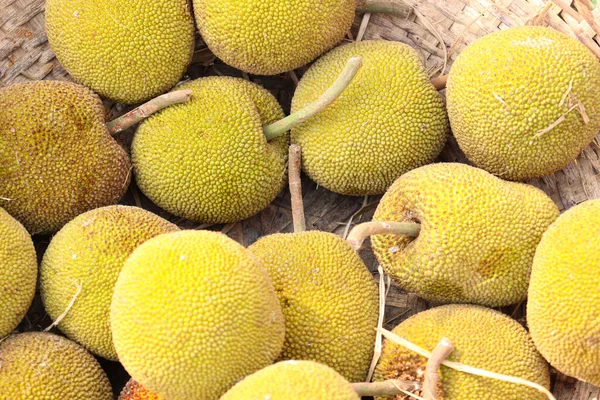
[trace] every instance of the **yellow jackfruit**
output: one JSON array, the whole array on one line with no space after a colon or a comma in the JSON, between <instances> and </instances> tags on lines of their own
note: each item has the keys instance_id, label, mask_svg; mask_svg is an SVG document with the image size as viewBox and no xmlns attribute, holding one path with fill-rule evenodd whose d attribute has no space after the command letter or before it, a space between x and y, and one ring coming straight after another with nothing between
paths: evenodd
<instances>
[{"instance_id":1,"label":"yellow jackfruit","mask_svg":"<svg viewBox=\"0 0 600 400\"><path fill-rule=\"evenodd\" d=\"M23 226L0 207L0 319L0 340L14 330L24 317L35 295L37 272L37 263L36 252L31 238Z\"/></svg>"},{"instance_id":2,"label":"yellow jackfruit","mask_svg":"<svg viewBox=\"0 0 600 400\"><path fill-rule=\"evenodd\" d=\"M114 343L120 361L133 378L147 389L169 400L216 400L240 379L270 364L280 353L284 338L284 320L278 300L267 273L250 252L223 234L205 231L182 231L160 235L145 242L135 250L125 263L116 284L111 307L110 320Z\"/></svg>"},{"instance_id":3,"label":"yellow jackfruit","mask_svg":"<svg viewBox=\"0 0 600 400\"><path fill-rule=\"evenodd\" d=\"M565 167L591 142L600 128L600 64L594 54L581 43L564 34L545 27L526 26L512 28L484 36L466 47L456 59L449 74L446 93L451 127L459 145L469 159L478 166L504 179L521 180L544 176Z\"/></svg>"},{"instance_id":4,"label":"yellow jackfruit","mask_svg":"<svg viewBox=\"0 0 600 400\"><path fill-rule=\"evenodd\" d=\"M533 256L543 233L559 214L558 208L544 192L530 185L504 181L480 169L457 163L439 163L422 167L405 174L392 185L379 204L373 219L377 221L408 222L420 222L421 230L417 238L391 235L376 235L371 238L375 254L382 266L404 289L430 301L448 303L472 303L489 306L509 305L523 300L526 296Z\"/></svg>"},{"instance_id":5,"label":"yellow jackfruit","mask_svg":"<svg viewBox=\"0 0 600 400\"><path fill-rule=\"evenodd\" d=\"M360 258L342 238L330 233L311 231L291 234L275 234L262 238L248 248L268 271L282 306L286 327L286 336L280 359L311 360L328 365L351 381L364 381L372 360L379 309L377 286L367 268Z\"/></svg>"},{"instance_id":6,"label":"yellow jackfruit","mask_svg":"<svg viewBox=\"0 0 600 400\"><path fill-rule=\"evenodd\" d=\"M309 361L283 361L265 368L247 377L227 392L220 400L287 400L291 399L300 400L360 400L359 396L353 391L348 381L334 370L320 363Z\"/></svg>"},{"instance_id":7,"label":"yellow jackfruit","mask_svg":"<svg viewBox=\"0 0 600 400\"><path fill-rule=\"evenodd\" d=\"M309 63L341 41L351 26L355 13L355 0L279 0L265 1L237 0L193 0L194 10L199 30L211 51L226 63L249 73L264 75L273 75L299 68Z\"/></svg>"},{"instance_id":8,"label":"yellow jackfruit","mask_svg":"<svg viewBox=\"0 0 600 400\"><path fill-rule=\"evenodd\" d=\"M528 296L527 313L527 320L533 340L541 354L556 368L565 374L596 385L600 385L600 291L600 243L597 238L600 227L600 199L582 203L568 210L557 219L544 234L535 254Z\"/></svg>"},{"instance_id":9,"label":"yellow jackfruit","mask_svg":"<svg viewBox=\"0 0 600 400\"><path fill-rule=\"evenodd\" d=\"M98 0L94 1L80 0L46 0L46 29L49 42L59 61L76 81L89 87L99 94L115 101L130 104L139 103L167 91L179 81L191 60L194 46L194 27L192 14L187 0Z\"/></svg>"},{"instance_id":10,"label":"yellow jackfruit","mask_svg":"<svg viewBox=\"0 0 600 400\"><path fill-rule=\"evenodd\" d=\"M455 348L447 359L474 367L531 381L547 388L551 387L548 366L536 349L527 331L518 323L502 313L482 307L470 305L448 305L427 310L413 316L399 324L392 332L431 352L444 336L453 343ZM501 399L540 400L547 399L544 394L533 388L485 377L478 376L441 366L439 370L440 378L438 382L438 398L446 400L471 399ZM427 359L387 339L384 343L381 357L375 370L374 381L380 381L390 379L405 379L423 381Z\"/></svg>"},{"instance_id":11,"label":"yellow jackfruit","mask_svg":"<svg viewBox=\"0 0 600 400\"><path fill-rule=\"evenodd\" d=\"M47 233L56 231L76 216L88 210L118 202L127 189L130 176L130 162L126 153L109 134L105 125L104 107L97 95L87 88L70 82L48 81L16 84L0 89L0 205L27 228L30 233Z\"/></svg>"},{"instance_id":12,"label":"yellow jackfruit","mask_svg":"<svg viewBox=\"0 0 600 400\"><path fill-rule=\"evenodd\" d=\"M349 195L381 194L403 173L433 161L441 151L448 135L449 126L442 98L430 82L419 55L410 47L402 43L382 40L374 40L342 45L316 61L300 80L292 101L292 113L312 102L332 84L350 57L360 56L363 60L363 66L346 90L324 111L292 130L291 137L292 142L301 146L303 151L303 169L310 178L331 191Z\"/></svg>"},{"instance_id":13,"label":"yellow jackfruit","mask_svg":"<svg viewBox=\"0 0 600 400\"><path fill-rule=\"evenodd\" d=\"M56 400L60 399L79 400L113 400L112 391L108 378L94 357L77 344L63 337L49 333L35 332L28 332L10 336L0 343L0 400Z\"/></svg>"},{"instance_id":14,"label":"yellow jackfruit","mask_svg":"<svg viewBox=\"0 0 600 400\"><path fill-rule=\"evenodd\" d=\"M239 78L225 77L210 77L199 79L182 85L177 88L193 90L192 100L186 103L172 106L152 116L141 124L134 137L132 145L132 156L137 182L143 193L162 208L176 215L200 222L215 223L230 223L250 217L265 208L278 194L285 182L288 134L267 142L262 130L262 126L283 118L284 114L276 99L265 89L255 84Z\"/></svg>"},{"instance_id":15,"label":"yellow jackfruit","mask_svg":"<svg viewBox=\"0 0 600 400\"><path fill-rule=\"evenodd\" d=\"M44 255L40 268L40 290L45 309L50 317L55 320L68 309L67 313L58 325L62 332L92 352L110 360L117 360L110 331L109 312L115 283L125 261L135 248L150 238L160 234L180 230L177 226L150 212L136 207L116 205L96 209L80 215L65 225L52 239ZM69 304L78 291L78 285L81 289L70 309Z\"/></svg>"},{"instance_id":16,"label":"yellow jackfruit","mask_svg":"<svg viewBox=\"0 0 600 400\"><path fill-rule=\"evenodd\" d=\"M149 391L131 378L121 392L118 400L164 400L163 398Z\"/></svg>"}]
</instances>

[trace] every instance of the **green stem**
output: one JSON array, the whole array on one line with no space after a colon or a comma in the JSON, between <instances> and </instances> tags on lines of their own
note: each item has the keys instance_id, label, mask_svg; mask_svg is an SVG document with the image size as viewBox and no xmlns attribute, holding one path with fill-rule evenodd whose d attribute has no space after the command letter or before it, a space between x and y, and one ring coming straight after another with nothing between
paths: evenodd
<instances>
[{"instance_id":1,"label":"green stem","mask_svg":"<svg viewBox=\"0 0 600 400\"><path fill-rule=\"evenodd\" d=\"M357 393L359 397L368 396L374 397L383 396L392 396L401 395L407 392L414 392L420 389L419 383L412 381L408 381L393 379L379 382L359 382L350 384L353 390Z\"/></svg>"},{"instance_id":2,"label":"green stem","mask_svg":"<svg viewBox=\"0 0 600 400\"><path fill-rule=\"evenodd\" d=\"M360 1L356 10L359 13L384 13L402 17L408 17L412 12L412 8L407 5L395 2L387 1L374 1L364 0Z\"/></svg>"},{"instance_id":3,"label":"green stem","mask_svg":"<svg viewBox=\"0 0 600 400\"><path fill-rule=\"evenodd\" d=\"M315 101L302 109L297 111L285 118L262 128L265 136L267 140L271 140L281 135L306 121L322 111L337 99L350 84L362 65L362 57L354 57L349 59L347 65L330 88L329 88Z\"/></svg>"},{"instance_id":4,"label":"green stem","mask_svg":"<svg viewBox=\"0 0 600 400\"><path fill-rule=\"evenodd\" d=\"M289 164L288 168L289 180L289 187L291 195L292 216L294 229L295 233L306 231L305 219L302 195L301 176L301 147L293 143L289 148Z\"/></svg>"},{"instance_id":5,"label":"green stem","mask_svg":"<svg viewBox=\"0 0 600 400\"><path fill-rule=\"evenodd\" d=\"M366 223L360 224L354 227L348 236L347 241L355 251L358 251L367 237L380 234L391 234L401 236L417 237L419 234L421 229L421 225L417 223L387 222L372 221Z\"/></svg>"}]
</instances>

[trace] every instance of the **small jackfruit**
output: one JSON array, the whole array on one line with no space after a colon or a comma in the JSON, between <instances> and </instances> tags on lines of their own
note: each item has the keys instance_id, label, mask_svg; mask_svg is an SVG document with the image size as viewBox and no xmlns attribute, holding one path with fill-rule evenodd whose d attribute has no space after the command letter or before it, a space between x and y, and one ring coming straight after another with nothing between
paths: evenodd
<instances>
[{"instance_id":1,"label":"small jackfruit","mask_svg":"<svg viewBox=\"0 0 600 400\"><path fill-rule=\"evenodd\" d=\"M450 70L446 90L448 110L452 130L461 149L474 164L504 179L525 180L550 174L566 166L591 142L600 128L600 65L595 55L580 42L550 28L530 26L512 28L487 35L467 46L459 55Z\"/></svg>"},{"instance_id":2,"label":"small jackfruit","mask_svg":"<svg viewBox=\"0 0 600 400\"><path fill-rule=\"evenodd\" d=\"M35 332L28 332L10 336L0 342L0 400L39 400L58 399L81 400L112 400L112 389L105 373L94 357L77 344L63 337L49 333Z\"/></svg>"},{"instance_id":3,"label":"small jackfruit","mask_svg":"<svg viewBox=\"0 0 600 400\"><path fill-rule=\"evenodd\" d=\"M98 96L85 87L70 82L52 81L37 81L16 84L0 89L0 206L23 224L30 233L48 233L56 231L76 216L86 211L118 202L127 189L130 177L130 162L126 153L109 134L105 125L105 110Z\"/></svg>"},{"instance_id":4,"label":"small jackfruit","mask_svg":"<svg viewBox=\"0 0 600 400\"><path fill-rule=\"evenodd\" d=\"M286 327L284 347L279 359L310 360L326 364L351 381L364 381L373 356L379 307L377 286L366 266L345 240L331 233L310 231L290 234L275 234L262 238L248 248L268 271L282 306Z\"/></svg>"},{"instance_id":5,"label":"small jackfruit","mask_svg":"<svg viewBox=\"0 0 600 400\"><path fill-rule=\"evenodd\" d=\"M200 33L213 53L227 64L252 74L273 75L299 68L309 63L341 41L351 27L355 14L355 0L275 0L258 2L249 0L193 0L194 10Z\"/></svg>"},{"instance_id":6,"label":"small jackfruit","mask_svg":"<svg viewBox=\"0 0 600 400\"><path fill-rule=\"evenodd\" d=\"M391 332L431 352L444 337L453 343L455 348L446 359L473 367L497 373L516 377L536 383L546 388L550 387L548 365L536 349L527 331L516 321L497 311L473 305L448 305L427 310L411 317L400 324ZM447 400L470 399L504 399L539 400L546 399L545 395L533 388L485 377L478 376L441 366L438 371L440 378L438 384L438 397ZM381 381L389 379L408 379L422 382L426 368L427 359L387 339L383 344L382 354L375 370L374 381Z\"/></svg>"},{"instance_id":7,"label":"small jackfruit","mask_svg":"<svg viewBox=\"0 0 600 400\"><path fill-rule=\"evenodd\" d=\"M303 148L303 169L310 178L331 191L349 195L382 194L403 173L433 161L441 151L447 138L449 126L442 98L430 82L419 55L410 47L402 43L382 40L373 40L343 45L333 50L315 62L300 80L292 101L292 113L303 108L314 100L333 83L349 57L360 56L363 60L363 66L348 87L335 102L319 114L292 130L291 141Z\"/></svg>"},{"instance_id":8,"label":"small jackfruit","mask_svg":"<svg viewBox=\"0 0 600 400\"><path fill-rule=\"evenodd\" d=\"M0 207L0 331L0 340L14 330L24 317L35 295L37 275L37 263L36 252L31 238L23 226Z\"/></svg>"},{"instance_id":9,"label":"small jackfruit","mask_svg":"<svg viewBox=\"0 0 600 400\"><path fill-rule=\"evenodd\" d=\"M285 134L268 142L263 133L263 126L284 117L283 110L271 93L258 85L239 78L225 77L207 77L181 85L178 89L189 89L193 91L191 101L170 107L150 117L139 126L132 143L132 158L137 182L143 193L159 206L175 215L199 222L216 223L230 223L250 217L265 208L277 195L284 186L289 135Z\"/></svg>"},{"instance_id":10,"label":"small jackfruit","mask_svg":"<svg viewBox=\"0 0 600 400\"><path fill-rule=\"evenodd\" d=\"M600 227L600 200L591 200L578 205L566 211L554 222L544 234L535 254L528 296L527 311L527 321L533 340L541 354L556 368L565 374L596 385L600 385L600 326L599 321L600 307L600 243L597 238Z\"/></svg>"},{"instance_id":11,"label":"small jackfruit","mask_svg":"<svg viewBox=\"0 0 600 400\"><path fill-rule=\"evenodd\" d=\"M179 81L190 63L194 46L194 27L192 14L187 0L99 0L94 1L80 0L47 0L45 9L46 27L49 42L59 61L76 81L89 87L99 94L115 101L130 104L140 103L167 91Z\"/></svg>"},{"instance_id":12,"label":"small jackfruit","mask_svg":"<svg viewBox=\"0 0 600 400\"><path fill-rule=\"evenodd\" d=\"M92 352L110 360L117 360L110 331L109 312L115 283L125 261L135 248L150 238L160 234L180 230L177 226L150 212L136 207L116 205L100 208L81 214L63 227L52 239L44 255L40 268L40 290L45 309L50 317L55 320L68 309L58 326L70 339L74 340ZM68 306L75 295L76 299L71 307Z\"/></svg>"},{"instance_id":13,"label":"small jackfruit","mask_svg":"<svg viewBox=\"0 0 600 400\"><path fill-rule=\"evenodd\" d=\"M110 320L115 348L122 364L135 380L149 390L169 400L216 400L240 379L272 363L281 351L284 338L284 320L278 300L267 273L250 252L223 234L205 231L183 231L156 236L139 246L126 261L117 281L111 306Z\"/></svg>"},{"instance_id":14,"label":"small jackfruit","mask_svg":"<svg viewBox=\"0 0 600 400\"><path fill-rule=\"evenodd\" d=\"M164 400L163 398L151 392L146 389L141 385L131 378L121 392L119 396L118 400Z\"/></svg>"},{"instance_id":15,"label":"small jackfruit","mask_svg":"<svg viewBox=\"0 0 600 400\"><path fill-rule=\"evenodd\" d=\"M439 163L421 167L405 174L395 182L381 200L374 215L374 221L415 222L421 223L421 230L417 238L387 234L372 236L373 250L381 265L402 288L430 301L448 303L473 303L492 307L512 304L521 301L526 297L533 256L543 233L559 214L558 208L544 192L530 185L504 181L478 168L456 163Z\"/></svg>"}]
</instances>

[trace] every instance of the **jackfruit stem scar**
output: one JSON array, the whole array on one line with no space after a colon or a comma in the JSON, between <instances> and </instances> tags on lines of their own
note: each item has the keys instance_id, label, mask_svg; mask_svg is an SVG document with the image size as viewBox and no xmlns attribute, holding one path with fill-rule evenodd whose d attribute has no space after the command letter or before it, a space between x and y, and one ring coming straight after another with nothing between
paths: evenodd
<instances>
[{"instance_id":1,"label":"jackfruit stem scar","mask_svg":"<svg viewBox=\"0 0 600 400\"><path fill-rule=\"evenodd\" d=\"M351 388L357 393L359 397L364 397L368 396L372 397L385 396L394 396L399 394L412 393L420 389L420 386L418 382L395 379L390 379L379 382L359 382L350 384Z\"/></svg>"},{"instance_id":2,"label":"jackfruit stem scar","mask_svg":"<svg viewBox=\"0 0 600 400\"><path fill-rule=\"evenodd\" d=\"M392 234L400 236L408 236L416 238L419 234L421 229L421 224L416 223L390 222L372 221L356 225L351 231L346 239L351 246L356 251L358 251L367 237L380 234Z\"/></svg>"},{"instance_id":3,"label":"jackfruit stem scar","mask_svg":"<svg viewBox=\"0 0 600 400\"><path fill-rule=\"evenodd\" d=\"M138 123L155 113L167 107L190 100L192 94L192 90L179 90L164 94L153 99L134 109L120 117L107 123L106 126L110 134L113 136Z\"/></svg>"},{"instance_id":4,"label":"jackfruit stem scar","mask_svg":"<svg viewBox=\"0 0 600 400\"><path fill-rule=\"evenodd\" d=\"M436 400L437 388L439 380L439 375L438 371L442 363L454 350L454 344L449 339L444 337L441 340L431 353L431 357L427 360L425 376L423 387L423 396L425 400Z\"/></svg>"},{"instance_id":5,"label":"jackfruit stem scar","mask_svg":"<svg viewBox=\"0 0 600 400\"><path fill-rule=\"evenodd\" d=\"M442 75L432 79L431 80L432 85L434 86L436 90L440 90L445 89L448 78L448 74L444 75Z\"/></svg>"},{"instance_id":6,"label":"jackfruit stem scar","mask_svg":"<svg viewBox=\"0 0 600 400\"><path fill-rule=\"evenodd\" d=\"M291 196L292 215L294 230L295 233L302 232L306 230L305 218L303 204L301 178L301 147L293 143L289 148L289 165L288 169L289 179L289 188Z\"/></svg>"},{"instance_id":7,"label":"jackfruit stem scar","mask_svg":"<svg viewBox=\"0 0 600 400\"><path fill-rule=\"evenodd\" d=\"M351 57L348 61L344 69L340 74L335 81L316 101L297 111L285 118L268 125L263 128L264 135L268 141L273 139L281 135L311 118L325 109L339 97L350 84L362 66L362 57Z\"/></svg>"}]
</instances>

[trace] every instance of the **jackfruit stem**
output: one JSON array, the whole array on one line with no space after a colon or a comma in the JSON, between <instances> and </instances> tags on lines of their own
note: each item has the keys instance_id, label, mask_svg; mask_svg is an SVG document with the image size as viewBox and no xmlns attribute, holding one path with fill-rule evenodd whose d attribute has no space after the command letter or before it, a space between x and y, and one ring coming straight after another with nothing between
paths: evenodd
<instances>
[{"instance_id":1,"label":"jackfruit stem","mask_svg":"<svg viewBox=\"0 0 600 400\"><path fill-rule=\"evenodd\" d=\"M400 236L418 237L421 229L421 225L417 223L389 222L372 221L356 225L351 231L346 239L351 246L356 251L358 251L367 237L380 234L392 234Z\"/></svg>"},{"instance_id":2,"label":"jackfruit stem","mask_svg":"<svg viewBox=\"0 0 600 400\"><path fill-rule=\"evenodd\" d=\"M351 388L357 393L359 397L368 396L374 397L379 396L393 396L409 392L414 392L420 389L418 382L393 379L379 382L359 382L350 384Z\"/></svg>"},{"instance_id":3,"label":"jackfruit stem","mask_svg":"<svg viewBox=\"0 0 600 400\"><path fill-rule=\"evenodd\" d=\"M359 1L356 10L357 13L383 13L403 17L408 17L412 12L412 7L401 3L390 1L361 0L363 1Z\"/></svg>"},{"instance_id":4,"label":"jackfruit stem","mask_svg":"<svg viewBox=\"0 0 600 400\"><path fill-rule=\"evenodd\" d=\"M192 90L178 90L159 96L132 110L120 117L107 123L106 126L110 134L113 136L138 123L155 113L167 107L190 100L192 94Z\"/></svg>"},{"instance_id":5,"label":"jackfruit stem","mask_svg":"<svg viewBox=\"0 0 600 400\"><path fill-rule=\"evenodd\" d=\"M344 69L331 86L315 101L305 107L282 119L273 123L263 127L263 131L268 141L280 136L297 126L305 122L325 109L339 97L350 84L362 65L362 57L351 57L348 61Z\"/></svg>"},{"instance_id":6,"label":"jackfruit stem","mask_svg":"<svg viewBox=\"0 0 600 400\"><path fill-rule=\"evenodd\" d=\"M293 143L289 148L289 165L288 169L289 179L289 187L291 195L292 216L294 229L294 232L302 232L306 230L305 219L302 195L301 174L301 147Z\"/></svg>"},{"instance_id":7,"label":"jackfruit stem","mask_svg":"<svg viewBox=\"0 0 600 400\"><path fill-rule=\"evenodd\" d=\"M437 388L439 380L439 369L442 363L454 350L454 345L449 339L444 337L441 340L431 353L431 357L427 360L425 376L423 387L422 397L426 400L436 400Z\"/></svg>"},{"instance_id":8,"label":"jackfruit stem","mask_svg":"<svg viewBox=\"0 0 600 400\"><path fill-rule=\"evenodd\" d=\"M445 88L446 88L447 78L448 80L448 74L444 75L442 75L432 79L431 80L432 85L434 86L436 90L441 90Z\"/></svg>"}]
</instances>

